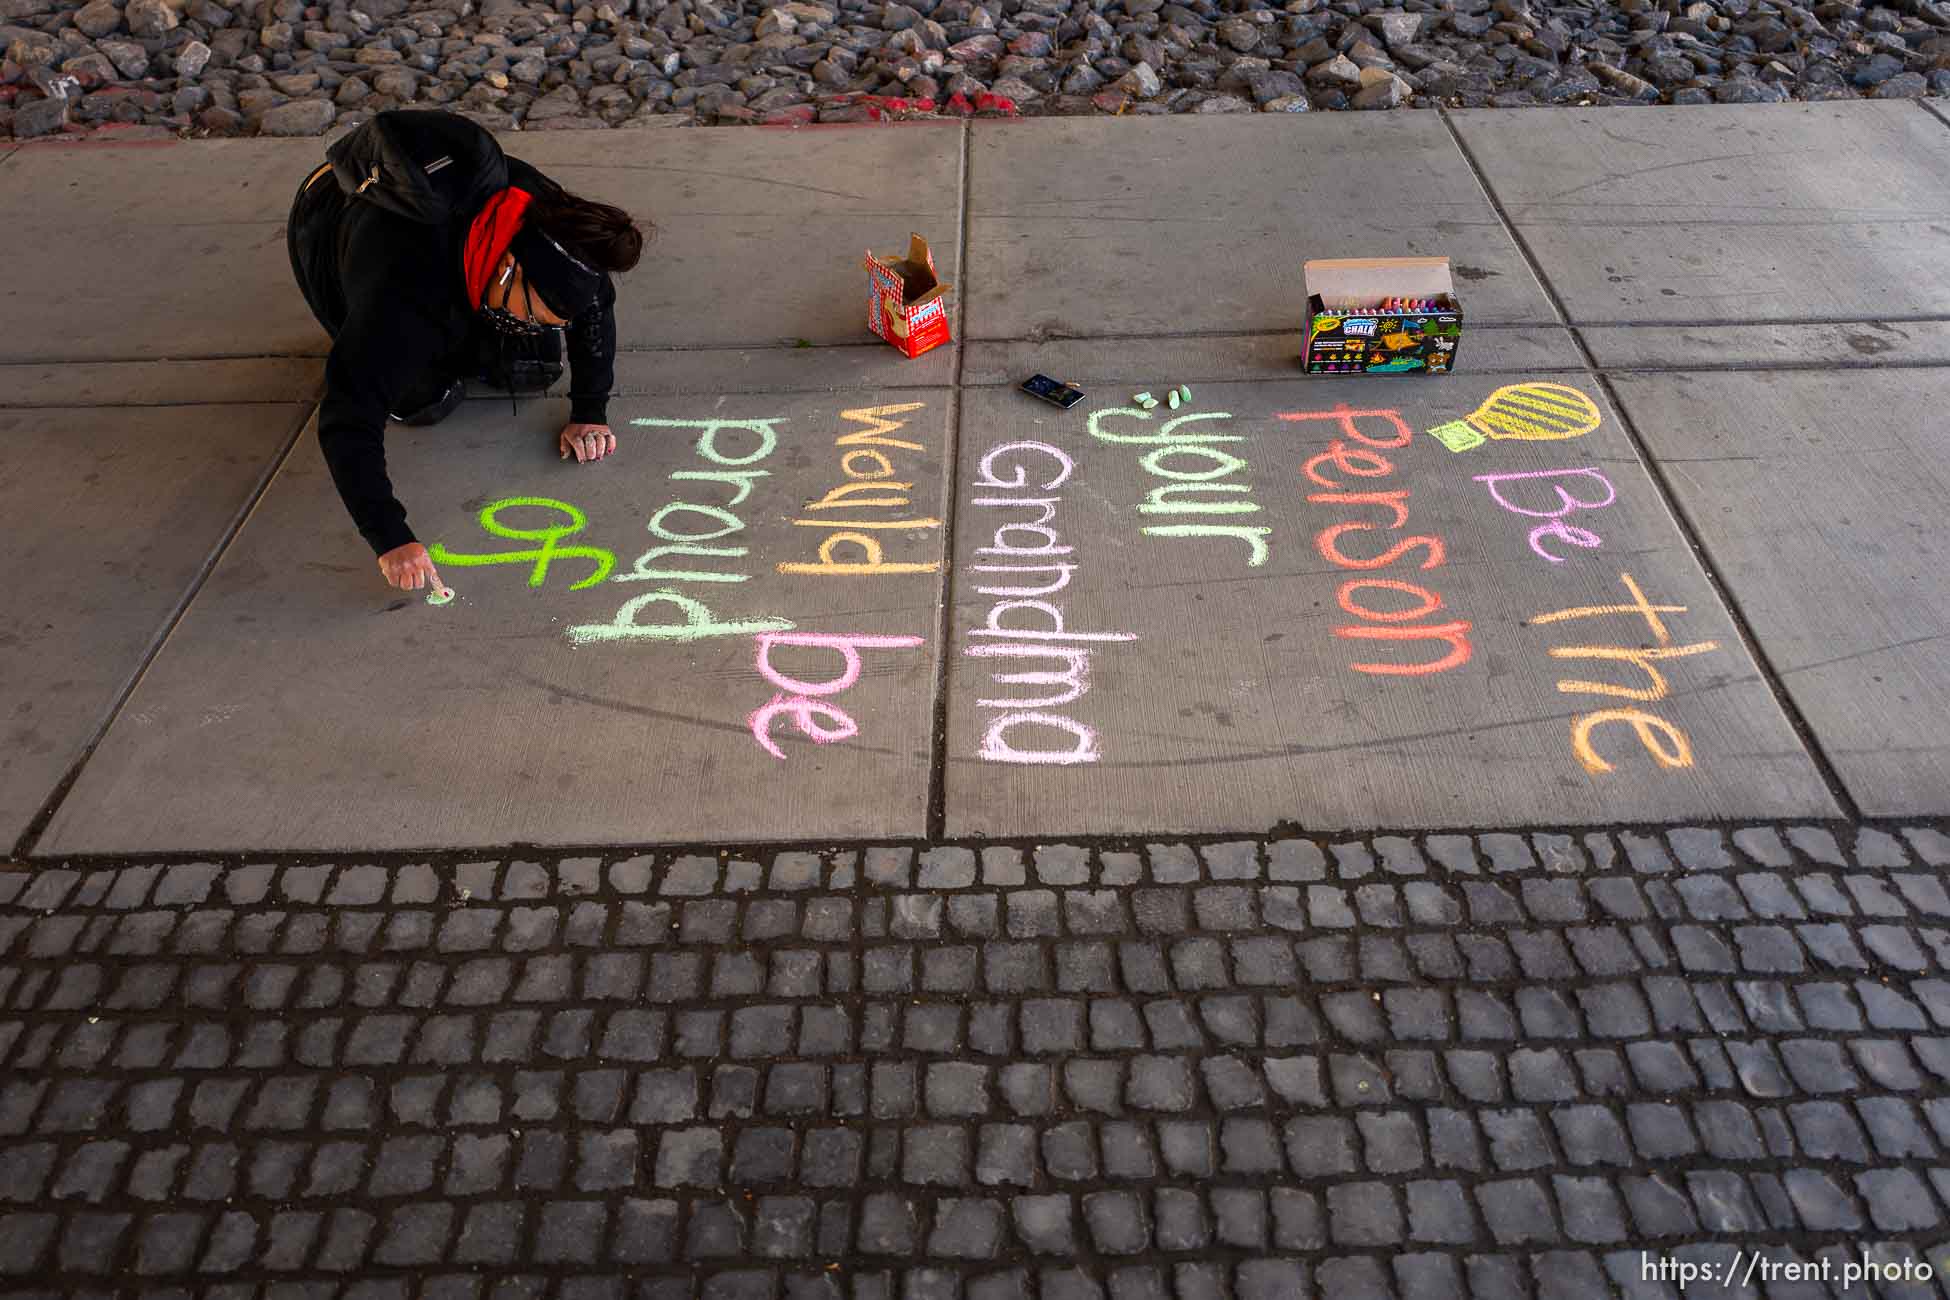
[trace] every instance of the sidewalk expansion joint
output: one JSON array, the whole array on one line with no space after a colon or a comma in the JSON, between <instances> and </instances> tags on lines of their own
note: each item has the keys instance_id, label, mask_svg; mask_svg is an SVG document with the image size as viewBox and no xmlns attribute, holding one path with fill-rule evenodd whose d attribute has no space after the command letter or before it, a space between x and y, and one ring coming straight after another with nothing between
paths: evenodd
<instances>
[{"instance_id":1,"label":"sidewalk expansion joint","mask_svg":"<svg viewBox=\"0 0 1950 1300\"><path fill-rule=\"evenodd\" d=\"M13 857L27 858L94 753L202 589L288 459L312 417L316 404L315 399L303 402L291 430L214 544L142 653L134 669L103 712L88 741L12 847Z\"/></svg>"},{"instance_id":2,"label":"sidewalk expansion joint","mask_svg":"<svg viewBox=\"0 0 1950 1300\"><path fill-rule=\"evenodd\" d=\"M1653 455L1609 377L1598 364L1583 331L1592 326L1572 324L1568 310L1527 239L1513 221L1446 109L1437 109L1454 142L1474 174L1481 189L1548 300L1565 325L1617 419L1633 450L1760 673L1767 687L1835 802L1848 818L1859 818L1860 810L1791 694L1704 544L1696 526L1673 489L1665 469Z\"/></svg>"},{"instance_id":3,"label":"sidewalk expansion joint","mask_svg":"<svg viewBox=\"0 0 1950 1300\"><path fill-rule=\"evenodd\" d=\"M1691 517L1672 486L1666 466L1654 457L1607 373L1595 372L1596 380L1700 568L1728 616L1769 691L1837 805L1848 819L1858 819L1862 812L1834 764L1827 755L1808 720L1787 687L1781 672L1752 626L1731 585L1725 581Z\"/></svg>"},{"instance_id":4,"label":"sidewalk expansion joint","mask_svg":"<svg viewBox=\"0 0 1950 1300\"><path fill-rule=\"evenodd\" d=\"M964 410L967 312L965 292L956 295L954 329L956 345L951 386L948 444L944 458L942 579L938 596L940 602L928 772L928 796L925 811L925 832L931 839L941 836L946 822L948 752L951 703L955 594L957 574L956 548L960 503L960 449ZM964 121L959 137L958 214L959 220L953 284L965 285L971 223L972 127Z\"/></svg>"}]
</instances>

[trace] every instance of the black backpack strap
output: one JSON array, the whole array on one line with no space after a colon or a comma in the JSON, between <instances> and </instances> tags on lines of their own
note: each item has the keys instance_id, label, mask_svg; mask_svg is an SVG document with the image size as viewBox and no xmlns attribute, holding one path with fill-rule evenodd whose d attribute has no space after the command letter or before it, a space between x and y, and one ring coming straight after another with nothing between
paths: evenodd
<instances>
[{"instance_id":1,"label":"black backpack strap","mask_svg":"<svg viewBox=\"0 0 1950 1300\"><path fill-rule=\"evenodd\" d=\"M458 114L426 110L392 110L378 114L328 148L328 158L341 191L423 224L442 224L474 214L490 196L509 184L508 162L498 142L484 127Z\"/></svg>"}]
</instances>

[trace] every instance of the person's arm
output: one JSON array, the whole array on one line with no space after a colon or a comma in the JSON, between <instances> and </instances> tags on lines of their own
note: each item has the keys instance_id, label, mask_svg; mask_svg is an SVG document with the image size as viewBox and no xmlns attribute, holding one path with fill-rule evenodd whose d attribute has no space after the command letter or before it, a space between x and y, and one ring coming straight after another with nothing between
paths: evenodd
<instances>
[{"instance_id":1,"label":"person's arm","mask_svg":"<svg viewBox=\"0 0 1950 1300\"><path fill-rule=\"evenodd\" d=\"M333 480L358 529L375 553L382 576L395 589L416 589L430 584L437 593L444 589L432 560L406 523L405 510L394 495L386 468L383 435L398 377L396 369L383 363L382 357L401 355L397 347L388 352L379 332L342 330L327 361L327 391L319 412L319 442Z\"/></svg>"},{"instance_id":2,"label":"person's arm","mask_svg":"<svg viewBox=\"0 0 1950 1300\"><path fill-rule=\"evenodd\" d=\"M616 349L615 290L611 277L604 273L595 303L570 322L566 332L566 351L570 367L570 418L558 435L559 449L564 460L572 456L578 462L598 460L616 451L616 439L608 424L607 405L614 382L614 357ZM559 193L562 188L524 160L509 157L510 183L533 194Z\"/></svg>"},{"instance_id":3,"label":"person's arm","mask_svg":"<svg viewBox=\"0 0 1950 1300\"><path fill-rule=\"evenodd\" d=\"M571 424L607 425L607 405L614 381L614 358L616 349L615 290L611 278L605 273L595 302L571 322L567 330L567 352L570 365Z\"/></svg>"},{"instance_id":4,"label":"person's arm","mask_svg":"<svg viewBox=\"0 0 1950 1300\"><path fill-rule=\"evenodd\" d=\"M384 434L392 401L399 390L398 348L388 347L387 330L368 313L356 313L347 320L327 359L325 395L319 410L318 441L334 483L354 523L377 556L417 540L406 522L406 510L394 495L386 465Z\"/></svg>"}]
</instances>

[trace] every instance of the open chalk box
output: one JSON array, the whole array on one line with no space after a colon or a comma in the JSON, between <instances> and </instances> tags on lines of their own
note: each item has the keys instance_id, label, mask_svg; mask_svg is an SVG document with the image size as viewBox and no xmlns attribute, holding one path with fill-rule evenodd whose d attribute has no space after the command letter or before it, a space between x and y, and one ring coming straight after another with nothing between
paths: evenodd
<instances>
[{"instance_id":1,"label":"open chalk box","mask_svg":"<svg viewBox=\"0 0 1950 1300\"><path fill-rule=\"evenodd\" d=\"M1447 373L1454 368L1464 315L1454 290L1449 259L1445 257L1313 259L1304 263L1310 317L1301 361L1309 374L1368 373Z\"/></svg>"}]
</instances>

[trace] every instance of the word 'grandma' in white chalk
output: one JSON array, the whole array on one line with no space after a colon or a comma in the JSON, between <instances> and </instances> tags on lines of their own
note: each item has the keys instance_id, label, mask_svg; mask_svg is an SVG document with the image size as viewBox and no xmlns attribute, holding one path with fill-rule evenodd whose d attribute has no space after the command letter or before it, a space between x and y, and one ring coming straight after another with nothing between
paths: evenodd
<instances>
[{"instance_id":1,"label":"word 'grandma' in white chalk","mask_svg":"<svg viewBox=\"0 0 1950 1300\"><path fill-rule=\"evenodd\" d=\"M1061 497L1046 494L1066 483L1076 467L1068 455L1052 445L1033 441L1012 441L992 447L977 463L971 506L1014 513L996 525L989 545L977 547L967 571L979 576L975 591L994 600L982 625L969 630L965 657L996 662L990 677L996 688L1030 688L1020 693L1005 689L976 701L979 708L997 711L984 730L977 754L984 760L1027 765L1075 765L1099 760L1098 732L1063 710L1088 693L1093 649L1108 643L1136 641L1135 633L1072 631L1055 596L1067 588L1078 566L1052 524Z\"/></svg>"}]
</instances>

